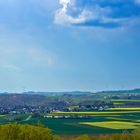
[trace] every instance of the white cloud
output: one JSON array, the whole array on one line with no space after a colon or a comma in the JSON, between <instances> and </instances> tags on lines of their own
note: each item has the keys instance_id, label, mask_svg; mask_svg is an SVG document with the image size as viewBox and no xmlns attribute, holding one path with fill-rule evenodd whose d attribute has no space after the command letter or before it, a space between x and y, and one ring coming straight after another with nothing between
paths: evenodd
<instances>
[{"instance_id":1,"label":"white cloud","mask_svg":"<svg viewBox=\"0 0 140 140\"><path fill-rule=\"evenodd\" d=\"M63 12L67 12L68 4L70 4L71 0L60 0L59 3L63 6L62 9Z\"/></svg>"},{"instance_id":2,"label":"white cloud","mask_svg":"<svg viewBox=\"0 0 140 140\"><path fill-rule=\"evenodd\" d=\"M88 17L91 13L89 11L83 10L84 11L80 14L79 15L78 17L74 17L68 14L68 6L72 4L72 0L60 0L59 3L61 6L62 4L62 7L56 11L55 16L55 23L60 24L76 24L81 23L86 21L86 17Z\"/></svg>"},{"instance_id":3,"label":"white cloud","mask_svg":"<svg viewBox=\"0 0 140 140\"><path fill-rule=\"evenodd\" d=\"M58 9L55 14L54 23L62 25L76 25L89 26L93 26L112 27L122 27L127 25L127 22L129 22L134 19L131 17L134 16L134 15L138 17L138 16L135 12L130 15L125 8L123 9L122 10L119 6L118 9L118 14L117 12L112 5L108 2L108 6L102 7L98 1L96 3L96 1L94 2L91 0L91 4L90 6L88 1L86 5L86 2L81 5L79 4L77 0L59 0L59 4L61 5L61 8ZM134 0L133 3L129 2L130 5L129 5L128 9L134 8L136 5L134 4L140 4L140 0ZM122 16L120 15L120 11L127 13L128 16ZM122 2L122 4L125 4L125 2ZM117 3L116 6L118 6ZM118 15L118 16L115 15L119 14Z\"/></svg>"},{"instance_id":4,"label":"white cloud","mask_svg":"<svg viewBox=\"0 0 140 140\"><path fill-rule=\"evenodd\" d=\"M82 9L78 16L77 17L73 17L73 16L67 13L69 12L68 8L75 9L77 8L75 1L69 0L60 0L59 3L60 5L61 3L62 7L56 11L55 16L54 22L57 24L68 25L75 24L79 24L84 23L90 21L101 21L105 23L106 22L115 22L119 21L117 19L107 18L106 14L111 13L111 9L109 7L105 8L99 7L101 6L96 5L91 9L93 10L86 8Z\"/></svg>"}]
</instances>

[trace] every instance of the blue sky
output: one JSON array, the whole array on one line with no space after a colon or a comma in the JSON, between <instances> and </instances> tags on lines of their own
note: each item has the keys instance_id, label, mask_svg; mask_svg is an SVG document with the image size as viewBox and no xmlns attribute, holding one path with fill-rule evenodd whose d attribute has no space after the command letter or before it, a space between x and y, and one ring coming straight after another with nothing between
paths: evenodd
<instances>
[{"instance_id":1,"label":"blue sky","mask_svg":"<svg viewBox=\"0 0 140 140\"><path fill-rule=\"evenodd\" d=\"M90 91L114 89L127 89L140 87L140 26L140 0L99 0L40 0L1 0L0 3L0 91L20 92L25 90L44 91L72 91L77 90Z\"/></svg>"}]
</instances>

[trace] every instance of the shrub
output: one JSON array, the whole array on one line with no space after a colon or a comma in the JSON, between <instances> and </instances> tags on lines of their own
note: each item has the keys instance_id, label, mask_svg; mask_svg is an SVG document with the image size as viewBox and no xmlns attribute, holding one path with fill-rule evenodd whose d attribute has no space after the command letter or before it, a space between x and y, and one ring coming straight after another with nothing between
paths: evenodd
<instances>
[{"instance_id":1,"label":"shrub","mask_svg":"<svg viewBox=\"0 0 140 140\"><path fill-rule=\"evenodd\" d=\"M7 124L9 125L4 125L0 126L0 140L57 140L57 138L53 136L50 130L50 129L38 126L25 125L17 124Z\"/></svg>"}]
</instances>

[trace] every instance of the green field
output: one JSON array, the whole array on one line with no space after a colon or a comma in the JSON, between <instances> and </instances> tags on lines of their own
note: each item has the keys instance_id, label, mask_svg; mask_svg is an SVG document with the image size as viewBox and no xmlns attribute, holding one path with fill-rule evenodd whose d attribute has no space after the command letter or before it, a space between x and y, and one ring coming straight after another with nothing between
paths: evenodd
<instances>
[{"instance_id":1,"label":"green field","mask_svg":"<svg viewBox=\"0 0 140 140\"><path fill-rule=\"evenodd\" d=\"M108 111L140 111L140 108L107 108L109 109L105 109Z\"/></svg>"},{"instance_id":2,"label":"green field","mask_svg":"<svg viewBox=\"0 0 140 140\"><path fill-rule=\"evenodd\" d=\"M56 116L63 115L65 116L70 115L74 116L79 115L87 115L91 117L87 118L44 118L43 116L41 117L33 117L33 115L31 114L14 115L10 115L0 116L0 123L2 124L11 123L15 123L15 122L23 124L28 124L37 125L39 121L40 122L46 127L52 129L53 133L63 135L70 135L89 134L105 134L118 133L122 133L124 130L131 131L136 128L139 127L140 121L140 112L139 110L135 111L132 109L133 110L121 111L116 111L112 110L108 111L86 112L60 112L49 114L48 115ZM19 120L13 121L15 120L10 121L11 117L12 119L14 117L21 117L22 119L23 120Z\"/></svg>"},{"instance_id":3,"label":"green field","mask_svg":"<svg viewBox=\"0 0 140 140\"><path fill-rule=\"evenodd\" d=\"M82 124L92 126L101 127L102 128L117 129L125 129L123 130L130 129L135 129L140 126L140 123L127 122L119 121L110 121L108 122L90 122L86 123L88 122L84 123L79 123Z\"/></svg>"},{"instance_id":4,"label":"green field","mask_svg":"<svg viewBox=\"0 0 140 140\"><path fill-rule=\"evenodd\" d=\"M128 110L124 111L123 110L119 111L112 110L108 111L103 111L89 112L60 112L49 114L53 116L60 115L91 115L89 116L95 115L96 117L96 115L100 116L105 115L120 115L133 113L134 114L140 113L140 110L134 110L136 111L132 110ZM114 107L113 109L115 109Z\"/></svg>"},{"instance_id":5,"label":"green field","mask_svg":"<svg viewBox=\"0 0 140 140\"><path fill-rule=\"evenodd\" d=\"M125 103L136 102L140 102L139 98L137 101L137 99L133 100L135 99L131 100L133 99L115 99L117 100L112 100L110 101L114 103L112 104L119 105L124 105Z\"/></svg>"},{"instance_id":6,"label":"green field","mask_svg":"<svg viewBox=\"0 0 140 140\"><path fill-rule=\"evenodd\" d=\"M55 119L39 118L41 119L37 118L33 118L28 121L24 122L19 122L22 123L33 124L37 124L39 119L40 123L41 122L47 127L51 129L52 129L55 134L67 135L71 135L86 134L97 134L104 133L102 134L111 133L120 133L123 131L121 130L113 130L112 128L112 130L104 128L102 128L94 126L95 127L91 126L79 124L82 122L84 123L87 122L95 122L102 121L106 121L108 120L103 117L95 117L97 118L85 119Z\"/></svg>"}]
</instances>

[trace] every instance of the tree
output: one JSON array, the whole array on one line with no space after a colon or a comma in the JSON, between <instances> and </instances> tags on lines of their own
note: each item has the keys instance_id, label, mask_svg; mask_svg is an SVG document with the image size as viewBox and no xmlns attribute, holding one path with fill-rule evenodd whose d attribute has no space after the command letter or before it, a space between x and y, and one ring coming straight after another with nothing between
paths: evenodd
<instances>
[{"instance_id":1,"label":"tree","mask_svg":"<svg viewBox=\"0 0 140 140\"><path fill-rule=\"evenodd\" d=\"M50 129L38 126L25 125L17 124L7 124L9 125L4 125L0 126L0 140L60 140L57 137L53 136L50 130Z\"/></svg>"}]
</instances>

